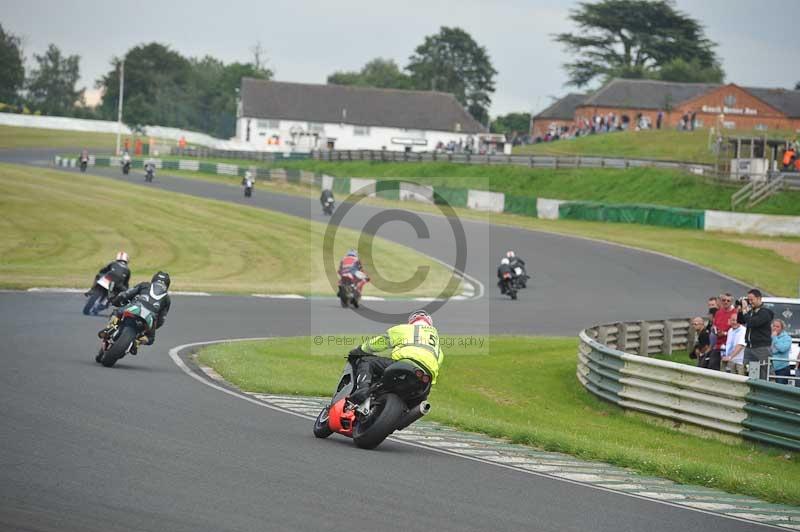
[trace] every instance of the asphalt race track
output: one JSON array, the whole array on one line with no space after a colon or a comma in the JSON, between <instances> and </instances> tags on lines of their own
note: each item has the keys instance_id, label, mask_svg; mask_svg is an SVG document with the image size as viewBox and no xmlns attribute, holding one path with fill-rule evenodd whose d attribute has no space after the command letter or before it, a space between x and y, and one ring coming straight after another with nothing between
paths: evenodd
<instances>
[{"instance_id":1,"label":"asphalt race track","mask_svg":"<svg viewBox=\"0 0 800 532\"><path fill-rule=\"evenodd\" d=\"M0 394L0 530L153 531L352 530L396 530L689 531L737 531L767 529L754 524L505 469L388 441L375 452L360 451L343 439L315 440L308 421L258 406L201 385L181 371L168 356L169 349L179 344L226 338L303 335L345 331L370 332L380 326L339 308L336 299L280 300L245 297L175 296L168 324L159 332L157 344L107 370L92 362L102 318L86 318L79 312L84 298L75 294L0 292L0 321L2 334ZM726 290L741 292L744 287L704 270L662 257L599 243L465 221L468 246L466 272L484 284L487 292L480 299L450 302L435 315L443 333L575 334L579 328L599 321L688 315L701 309L707 295ZM494 263L506 248L513 248L531 263L535 281L516 303L500 298L494 288ZM452 264L456 248L443 218L422 216L430 228L431 239L420 240L403 224L388 224L378 233ZM244 203L239 188L159 175L150 187ZM272 195L257 189L250 204L324 221L315 203L302 198ZM47 160L41 152L0 152L0 159L26 163ZM355 228L380 210L358 205L343 223ZM404 311L420 302L370 302L376 308ZM91 173L119 178L116 171L93 169ZM127 180L139 183L141 175L135 174Z\"/></svg>"}]
</instances>

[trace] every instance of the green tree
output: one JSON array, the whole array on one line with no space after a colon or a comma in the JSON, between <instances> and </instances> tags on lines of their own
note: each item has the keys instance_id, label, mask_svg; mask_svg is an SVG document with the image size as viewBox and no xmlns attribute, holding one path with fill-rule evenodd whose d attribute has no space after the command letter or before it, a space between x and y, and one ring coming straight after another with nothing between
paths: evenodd
<instances>
[{"instance_id":1,"label":"green tree","mask_svg":"<svg viewBox=\"0 0 800 532\"><path fill-rule=\"evenodd\" d=\"M215 57L187 58L159 43L151 43L132 48L125 55L125 77L123 121L131 125L159 125L202 131L218 137L231 137L235 131L236 93L242 77L269 79L273 72L264 66L263 50L258 46L253 48L254 62L225 64ZM96 83L105 92L99 111L106 119L116 119L119 91L119 59L115 57L112 61L113 68Z\"/></svg>"},{"instance_id":2,"label":"green tree","mask_svg":"<svg viewBox=\"0 0 800 532\"><path fill-rule=\"evenodd\" d=\"M530 121L531 117L530 113L522 112L510 113L506 115L498 116L491 124L490 131L494 133L506 134L511 137L522 134L527 134L530 128Z\"/></svg>"},{"instance_id":3,"label":"green tree","mask_svg":"<svg viewBox=\"0 0 800 532\"><path fill-rule=\"evenodd\" d=\"M38 67L32 71L27 82L28 98L31 107L45 114L66 116L71 115L77 103L82 103L84 89L76 90L76 85L80 77L80 57L76 55L64 56L55 44L51 44L43 55L33 54Z\"/></svg>"},{"instance_id":4,"label":"green tree","mask_svg":"<svg viewBox=\"0 0 800 532\"><path fill-rule=\"evenodd\" d=\"M1 24L0 27L0 73L0 103L12 104L17 103L19 90L23 87L24 81L24 70L20 39L16 36L5 32Z\"/></svg>"},{"instance_id":5,"label":"green tree","mask_svg":"<svg viewBox=\"0 0 800 532\"><path fill-rule=\"evenodd\" d=\"M188 121L184 104L192 78L192 66L187 58L159 43L150 43L132 48L124 55L125 77L123 121L129 124L154 124L181 127ZM101 114L108 119L116 119L119 94L119 58L112 58L113 68L97 82L97 87L103 90L104 95L100 107Z\"/></svg>"},{"instance_id":6,"label":"green tree","mask_svg":"<svg viewBox=\"0 0 800 532\"><path fill-rule=\"evenodd\" d=\"M697 58L687 61L681 58L677 58L659 68L654 77L663 81L685 82L708 83L722 83L725 77L724 72L719 65L703 66Z\"/></svg>"},{"instance_id":7,"label":"green tree","mask_svg":"<svg viewBox=\"0 0 800 532\"><path fill-rule=\"evenodd\" d=\"M571 11L570 18L579 28L579 32L557 34L554 39L576 55L575 61L564 65L569 75L569 83L578 86L586 85L597 78L622 77L651 77L660 69L678 59L690 64L694 62L705 70L722 72L714 49L716 45L705 36L703 26L698 22L675 8L674 0L601 0L595 3L581 2L578 8ZM681 70L673 66L667 75L673 76Z\"/></svg>"},{"instance_id":8,"label":"green tree","mask_svg":"<svg viewBox=\"0 0 800 532\"><path fill-rule=\"evenodd\" d=\"M480 123L486 123L488 119L488 109L491 103L491 94L495 91L494 78L497 72L493 67L485 47L478 45L469 34L459 28L442 27L438 34L425 37L424 42L416 48L406 69L410 72L415 87L422 90L433 90L452 93Z\"/></svg>"},{"instance_id":9,"label":"green tree","mask_svg":"<svg viewBox=\"0 0 800 532\"><path fill-rule=\"evenodd\" d=\"M391 59L375 58L367 63L359 72L347 71L332 73L327 79L327 84L364 86L382 88L407 89L413 88L412 80L408 75L401 71L395 61Z\"/></svg>"}]
</instances>

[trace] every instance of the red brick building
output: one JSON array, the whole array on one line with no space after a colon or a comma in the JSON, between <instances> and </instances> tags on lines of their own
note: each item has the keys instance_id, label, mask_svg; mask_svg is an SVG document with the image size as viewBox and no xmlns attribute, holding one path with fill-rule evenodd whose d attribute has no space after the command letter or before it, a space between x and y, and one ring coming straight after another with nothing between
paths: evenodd
<instances>
[{"instance_id":1,"label":"red brick building","mask_svg":"<svg viewBox=\"0 0 800 532\"><path fill-rule=\"evenodd\" d=\"M663 113L662 128L676 128L685 115L695 113L698 127L710 127L719 123L723 128L746 130L758 129L779 130L800 132L800 91L794 90L741 87L735 84L702 84L665 82L646 80L615 79L575 106L572 124L580 124L587 120L591 122L595 116L605 117L613 113L622 122L634 124L640 115L648 120L654 128L659 112ZM547 112L575 95L569 95L532 119L532 133L547 121Z\"/></svg>"},{"instance_id":2,"label":"red brick building","mask_svg":"<svg viewBox=\"0 0 800 532\"><path fill-rule=\"evenodd\" d=\"M587 94L571 93L566 96L558 100L546 109L531 118L531 123L530 132L533 137L543 137L549 132L560 129L564 127L571 127L575 120L575 114L576 110L587 98Z\"/></svg>"}]
</instances>

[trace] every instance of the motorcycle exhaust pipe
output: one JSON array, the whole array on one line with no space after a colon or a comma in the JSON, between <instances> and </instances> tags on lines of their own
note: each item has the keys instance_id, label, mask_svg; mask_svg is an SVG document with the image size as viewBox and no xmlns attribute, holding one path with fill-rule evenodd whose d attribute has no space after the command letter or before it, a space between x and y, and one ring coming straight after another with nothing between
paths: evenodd
<instances>
[{"instance_id":1,"label":"motorcycle exhaust pipe","mask_svg":"<svg viewBox=\"0 0 800 532\"><path fill-rule=\"evenodd\" d=\"M422 401L421 403L413 408L400 419L397 430L402 430L410 425L430 412L431 408L431 404L426 401Z\"/></svg>"}]
</instances>

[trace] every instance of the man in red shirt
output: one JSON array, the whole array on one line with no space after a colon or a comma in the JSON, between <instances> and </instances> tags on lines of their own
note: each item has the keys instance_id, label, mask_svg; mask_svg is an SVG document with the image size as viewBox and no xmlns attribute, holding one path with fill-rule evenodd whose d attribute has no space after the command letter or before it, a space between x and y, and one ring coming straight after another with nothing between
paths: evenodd
<instances>
[{"instance_id":1,"label":"man in red shirt","mask_svg":"<svg viewBox=\"0 0 800 532\"><path fill-rule=\"evenodd\" d=\"M710 354L708 369L720 370L722 352L725 348L727 340L727 333L730 328L730 322L731 316L736 315L737 311L733 305L733 296L729 293L724 293L720 297L721 308L718 309L714 316L713 325L716 331L716 343Z\"/></svg>"}]
</instances>

